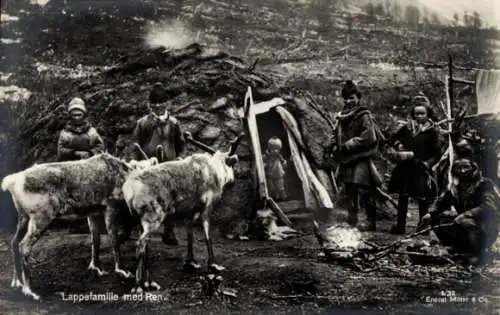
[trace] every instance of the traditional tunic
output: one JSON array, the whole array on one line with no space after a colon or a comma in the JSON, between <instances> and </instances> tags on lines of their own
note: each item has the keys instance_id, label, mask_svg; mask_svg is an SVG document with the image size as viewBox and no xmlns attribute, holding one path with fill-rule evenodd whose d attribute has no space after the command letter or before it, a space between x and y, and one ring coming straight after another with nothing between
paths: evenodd
<instances>
[{"instance_id":1,"label":"traditional tunic","mask_svg":"<svg viewBox=\"0 0 500 315\"><path fill-rule=\"evenodd\" d=\"M163 160L166 161L174 160L182 151L185 144L185 140L181 130L179 122L173 117L169 116L166 120L162 120L157 116L153 114L148 114L137 121L137 123L133 135L133 137L138 143L146 154L150 157L156 156L156 147L162 145Z\"/></svg>"},{"instance_id":2,"label":"traditional tunic","mask_svg":"<svg viewBox=\"0 0 500 315\"><path fill-rule=\"evenodd\" d=\"M441 156L440 134L434 123L430 120L420 126L412 119L398 130L394 138L393 144L395 151L393 155L394 159L397 163L391 175L388 186L389 192L393 193L404 194L416 198L433 198L437 197L437 184L431 169L439 160ZM405 160L405 155L411 152L414 156Z\"/></svg>"},{"instance_id":3,"label":"traditional tunic","mask_svg":"<svg viewBox=\"0 0 500 315\"><path fill-rule=\"evenodd\" d=\"M352 184L370 187L379 186L382 184L382 179L372 160L378 150L378 140L376 127L371 115L370 111L363 107L359 107L347 113L341 114L339 118L339 128L337 136L340 149L338 157L340 163L341 179L345 184Z\"/></svg>"},{"instance_id":4,"label":"traditional tunic","mask_svg":"<svg viewBox=\"0 0 500 315\"><path fill-rule=\"evenodd\" d=\"M103 140L97 131L87 120L77 124L71 120L60 133L57 148L57 156L59 161L77 160L81 159L75 153L78 151L84 151L89 153L89 157L100 153L104 152L105 148Z\"/></svg>"},{"instance_id":5,"label":"traditional tunic","mask_svg":"<svg viewBox=\"0 0 500 315\"><path fill-rule=\"evenodd\" d=\"M485 250L491 247L497 238L499 230L500 218L499 214L500 200L500 194L498 188L494 182L487 178L482 177L478 168L475 164L475 172L473 176L473 180L467 184L453 183L451 189L446 191L437 201L435 210L430 212L431 216L431 224L434 226L455 221L455 225L450 227L436 228L435 232L441 242L445 246L450 246L454 251L475 255L479 255ZM456 213L450 211L452 207L456 210Z\"/></svg>"}]
</instances>

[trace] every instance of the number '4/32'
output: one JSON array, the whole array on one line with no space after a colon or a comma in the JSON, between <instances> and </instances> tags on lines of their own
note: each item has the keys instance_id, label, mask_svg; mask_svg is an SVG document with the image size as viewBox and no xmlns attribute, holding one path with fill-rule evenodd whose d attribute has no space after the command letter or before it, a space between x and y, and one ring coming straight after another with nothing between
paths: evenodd
<instances>
[{"instance_id":1,"label":"number '4/32'","mask_svg":"<svg viewBox=\"0 0 500 315\"><path fill-rule=\"evenodd\" d=\"M441 296L454 296L456 295L455 291L451 290L441 290L440 293Z\"/></svg>"}]
</instances>

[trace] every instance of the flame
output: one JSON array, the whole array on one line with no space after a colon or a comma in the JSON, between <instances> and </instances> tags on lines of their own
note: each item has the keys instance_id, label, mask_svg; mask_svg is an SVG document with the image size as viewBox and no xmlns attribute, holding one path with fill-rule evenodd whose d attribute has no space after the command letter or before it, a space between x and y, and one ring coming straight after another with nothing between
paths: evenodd
<instances>
[{"instance_id":1,"label":"flame","mask_svg":"<svg viewBox=\"0 0 500 315\"><path fill-rule=\"evenodd\" d=\"M358 229L349 227L342 224L337 224L339 225L334 225L325 230L325 236L329 243L334 244L338 248L357 248L361 245L362 235Z\"/></svg>"},{"instance_id":2,"label":"flame","mask_svg":"<svg viewBox=\"0 0 500 315\"><path fill-rule=\"evenodd\" d=\"M148 47L153 48L163 46L169 49L181 49L195 42L196 40L196 35L188 28L186 24L179 20L177 20L170 22L163 22L156 24L152 24L150 25L145 37L145 42Z\"/></svg>"}]
</instances>

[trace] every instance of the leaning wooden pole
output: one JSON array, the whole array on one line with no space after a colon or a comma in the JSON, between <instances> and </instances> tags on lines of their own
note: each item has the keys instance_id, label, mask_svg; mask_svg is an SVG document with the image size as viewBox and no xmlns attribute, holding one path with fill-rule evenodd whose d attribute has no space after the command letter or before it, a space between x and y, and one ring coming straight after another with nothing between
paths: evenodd
<instances>
[{"instance_id":1,"label":"leaning wooden pole","mask_svg":"<svg viewBox=\"0 0 500 315\"><path fill-rule=\"evenodd\" d=\"M452 56L450 53L448 56L448 86L447 91L449 98L449 102L448 115L452 115L450 111L452 106L454 106L454 102L453 85L453 65L452 60L453 62ZM451 121L450 124L451 126Z\"/></svg>"},{"instance_id":2,"label":"leaning wooden pole","mask_svg":"<svg viewBox=\"0 0 500 315\"><path fill-rule=\"evenodd\" d=\"M450 53L449 57L448 68L448 74L446 80L446 100L447 118L451 120L452 116L451 109L453 101L453 76L452 57ZM448 149L449 158L448 156L449 161L448 176L448 189L452 188L451 187L452 181L451 168L452 170L453 158L454 154L453 145L451 137L452 127L452 122L449 122L448 127L449 131L448 138L448 145L449 151Z\"/></svg>"}]
</instances>

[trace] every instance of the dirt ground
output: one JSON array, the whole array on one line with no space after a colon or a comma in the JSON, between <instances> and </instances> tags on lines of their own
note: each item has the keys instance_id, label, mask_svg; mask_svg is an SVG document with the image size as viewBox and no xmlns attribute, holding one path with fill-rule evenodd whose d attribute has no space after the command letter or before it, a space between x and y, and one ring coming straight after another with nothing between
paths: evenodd
<instances>
[{"instance_id":1,"label":"dirt ground","mask_svg":"<svg viewBox=\"0 0 500 315\"><path fill-rule=\"evenodd\" d=\"M151 242L150 259L153 278L165 288L138 302L120 300L101 302L76 302L68 301L69 294L107 293L121 300L130 290L133 283L121 280L113 274L98 278L86 270L91 255L89 236L85 234L69 234L64 230L50 231L36 244L30 263L33 267L32 276L34 289L43 296L40 302L28 300L10 287L13 266L9 252L10 233L0 233L0 314L101 314L118 313L122 314L143 313L212 314L399 314L488 314L498 311L498 287L494 282L500 280L498 262L492 265L487 279L462 275L454 266L432 267L413 266L401 255L391 257L386 267L366 274L335 263L324 261L319 255L318 243L314 237L309 222L303 219L295 222L303 233L298 237L280 242L238 241L218 237L214 242L214 250L219 262L227 268L223 273L223 286L237 291L237 297L202 297L200 277L203 273L191 274L184 272L181 268L186 250L186 239L184 230L178 226L177 233L181 243L176 247L166 247L157 236ZM392 222L385 220L380 222L378 231L374 233L365 233L363 237L379 244L387 244L397 238L387 232ZM135 252L133 239L123 246L124 266L133 270ZM105 235L102 250L102 262L105 269L111 272L113 264L108 239ZM206 253L200 230L196 235L195 254L201 264L205 261ZM311 295L299 293L302 284L316 281L315 292ZM414 227L416 218L412 216L410 229ZM441 298L440 302L431 299Z\"/></svg>"}]
</instances>

